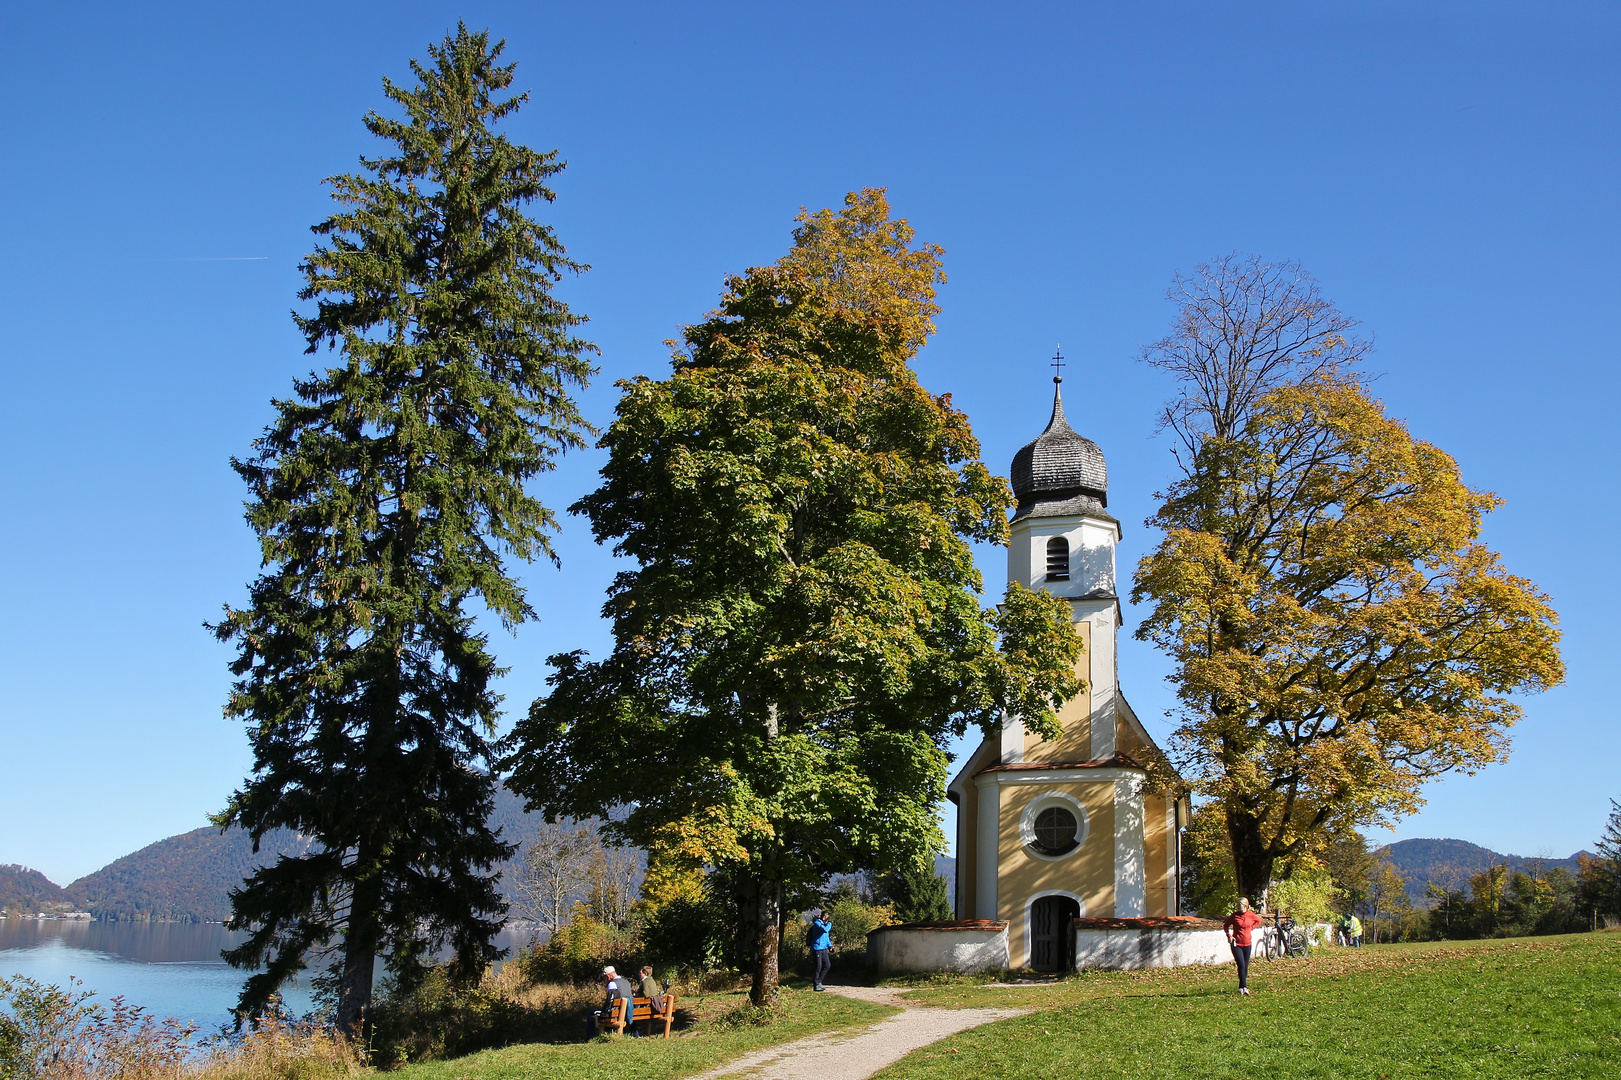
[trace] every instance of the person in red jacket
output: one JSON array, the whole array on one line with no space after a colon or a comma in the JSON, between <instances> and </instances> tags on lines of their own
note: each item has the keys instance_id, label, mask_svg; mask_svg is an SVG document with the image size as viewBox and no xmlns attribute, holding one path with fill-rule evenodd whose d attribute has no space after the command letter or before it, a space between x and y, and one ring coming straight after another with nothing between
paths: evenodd
<instances>
[{"instance_id":1,"label":"person in red jacket","mask_svg":"<svg viewBox=\"0 0 1621 1080\"><path fill-rule=\"evenodd\" d=\"M1247 978L1252 949L1252 931L1262 925L1264 921L1261 916L1251 911L1248 899L1240 897L1238 901L1238 909L1224 921L1224 931L1231 947L1238 970L1240 995L1248 995Z\"/></svg>"}]
</instances>

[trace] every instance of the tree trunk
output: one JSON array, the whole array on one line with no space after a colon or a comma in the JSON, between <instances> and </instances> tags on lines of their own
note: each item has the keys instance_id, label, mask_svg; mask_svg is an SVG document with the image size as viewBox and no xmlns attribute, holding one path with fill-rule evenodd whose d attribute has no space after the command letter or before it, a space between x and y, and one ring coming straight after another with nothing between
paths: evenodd
<instances>
[{"instance_id":1,"label":"tree trunk","mask_svg":"<svg viewBox=\"0 0 1621 1080\"><path fill-rule=\"evenodd\" d=\"M758 882L746 869L738 873L734 890L738 918L736 932L733 941L732 958L736 968L750 970L754 967L758 951Z\"/></svg>"},{"instance_id":2,"label":"tree trunk","mask_svg":"<svg viewBox=\"0 0 1621 1080\"><path fill-rule=\"evenodd\" d=\"M335 1019L339 1030L359 1038L371 1003L376 955L381 936L381 887L369 852L363 847L355 867L361 871L350 898L350 912L344 938L344 954Z\"/></svg>"},{"instance_id":3,"label":"tree trunk","mask_svg":"<svg viewBox=\"0 0 1621 1080\"><path fill-rule=\"evenodd\" d=\"M776 1005L778 998L779 974L780 917L782 882L761 880L757 882L755 970L751 992L751 1003L758 1007L771 1007Z\"/></svg>"},{"instance_id":4,"label":"tree trunk","mask_svg":"<svg viewBox=\"0 0 1621 1080\"><path fill-rule=\"evenodd\" d=\"M1262 896L1269 886L1276 857L1262 838L1259 823L1253 818L1238 810L1229 808L1224 812L1233 856L1236 890L1239 896L1249 898L1252 904L1259 908Z\"/></svg>"}]
</instances>

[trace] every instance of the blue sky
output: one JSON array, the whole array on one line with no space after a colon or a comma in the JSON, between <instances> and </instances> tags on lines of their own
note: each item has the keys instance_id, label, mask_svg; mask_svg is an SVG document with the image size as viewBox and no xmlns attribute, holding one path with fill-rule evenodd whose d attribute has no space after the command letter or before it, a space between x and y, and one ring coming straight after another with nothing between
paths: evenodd
<instances>
[{"instance_id":1,"label":"blue sky","mask_svg":"<svg viewBox=\"0 0 1621 1080\"><path fill-rule=\"evenodd\" d=\"M614 378L665 370L664 340L712 306L724 275L780 255L797 207L835 205L850 188L887 185L895 209L948 253L940 332L917 363L926 386L956 395L999 472L1046 421L1052 346L1064 343L1069 418L1109 455L1112 508L1126 525L1123 574L1153 540L1141 525L1172 464L1152 420L1170 385L1132 357L1167 328L1171 274L1228 250L1301 261L1376 342L1377 389L1392 413L1459 458L1467 481L1505 497L1486 539L1552 596L1564 622L1568 684L1528 701L1510 763L1430 787L1428 807L1394 836L1455 836L1514 853L1563 855L1592 842L1620 782L1616 704L1605 686L1617 603L1615 421L1621 252L1617 191L1621 10L1609 4L1183 3L1139 4L284 4L6 4L0 274L0 861L34 865L62 883L219 810L250 762L242 730L221 718L228 654L201 626L243 593L258 564L228 456L244 452L307 359L289 317L310 225L328 213L323 180L371 150L359 118L458 17L505 38L532 101L511 126L514 136L569 160L555 206L539 211L592 272L562 286L604 354L584 407L599 424L611 417ZM572 518L557 543L565 565L523 571L541 622L493 637L514 711L540 692L548 654L607 640L596 613L613 564ZM1146 645L1124 642L1121 685L1156 735L1166 733L1167 664ZM599 453L574 454L537 489L558 508L592 488ZM990 592L1006 579L1000 551L983 556Z\"/></svg>"}]
</instances>

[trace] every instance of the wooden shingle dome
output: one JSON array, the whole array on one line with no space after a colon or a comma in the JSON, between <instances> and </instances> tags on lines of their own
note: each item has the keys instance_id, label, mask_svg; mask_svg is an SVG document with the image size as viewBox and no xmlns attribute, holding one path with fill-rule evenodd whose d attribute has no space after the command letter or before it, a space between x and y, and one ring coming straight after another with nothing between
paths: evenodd
<instances>
[{"instance_id":1,"label":"wooden shingle dome","mask_svg":"<svg viewBox=\"0 0 1621 1080\"><path fill-rule=\"evenodd\" d=\"M1012 462L1011 480L1018 507L1014 518L1059 516L1101 510L1107 505L1107 477L1104 456L1097 444L1074 431L1067 422L1061 397L1061 378L1054 378L1055 393L1051 420L1041 435L1018 451Z\"/></svg>"}]
</instances>

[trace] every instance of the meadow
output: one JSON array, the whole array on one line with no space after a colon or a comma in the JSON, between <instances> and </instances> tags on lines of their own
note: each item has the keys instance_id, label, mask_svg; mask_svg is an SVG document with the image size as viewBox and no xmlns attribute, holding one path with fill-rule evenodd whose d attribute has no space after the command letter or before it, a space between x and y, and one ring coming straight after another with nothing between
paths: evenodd
<instances>
[{"instance_id":1,"label":"meadow","mask_svg":"<svg viewBox=\"0 0 1621 1080\"><path fill-rule=\"evenodd\" d=\"M1082 974L1043 984L999 986L961 976L892 980L912 987L912 1000L941 1008L1008 1007L1028 1010L1024 1015L964 1032L924 1048L876 1075L883 1080L1069 1076L1219 1080L1244 1076L1317 1079L1621 1077L1621 932L1316 950L1309 959L1255 963L1249 997L1238 996L1232 967ZM681 998L682 1029L669 1039L581 1038L582 1011L592 991L560 987L489 985L489 995L531 1019L507 1030L511 1045L387 1069L367 1068L365 1052L318 1030L269 1029L203 1057L184 1059L176 1043L144 1023L41 1025L59 1035L31 1045L17 1044L0 1022L0 1074L34 1080L382 1080L594 1080L605 1075L665 1080L694 1076L755 1050L818 1033L860 1030L895 1010L831 994L813 994L797 983L784 988L782 1009L768 1017L748 1006L745 991L697 993Z\"/></svg>"},{"instance_id":2,"label":"meadow","mask_svg":"<svg viewBox=\"0 0 1621 1080\"><path fill-rule=\"evenodd\" d=\"M964 1074L979 1077L1085 1076L1216 1080L1229 1077L1332 1078L1504 1078L1621 1076L1621 933L1503 940L1409 944L1315 951L1309 959L1254 964L1249 998L1238 996L1233 968L1082 974L1049 986L1003 989L963 984L921 985L911 997L944 1007L1014 1006L1035 1010L1022 1017L965 1032L921 1050L877 1075L884 1080L959 1080Z\"/></svg>"}]
</instances>

